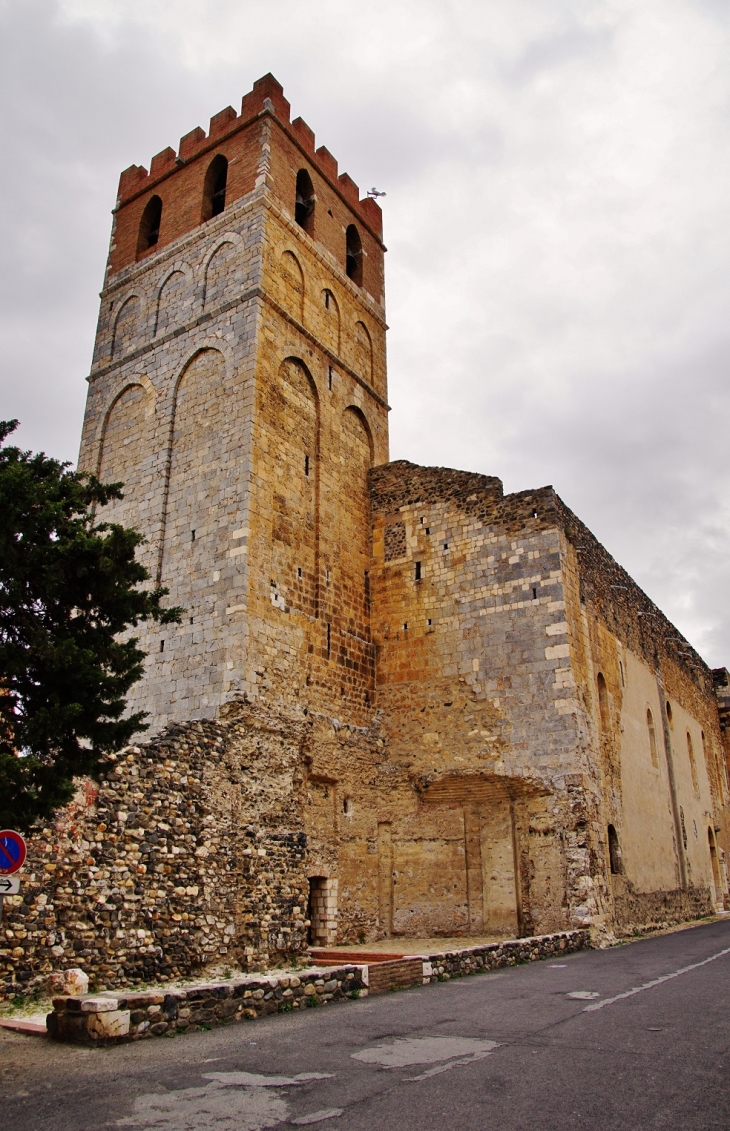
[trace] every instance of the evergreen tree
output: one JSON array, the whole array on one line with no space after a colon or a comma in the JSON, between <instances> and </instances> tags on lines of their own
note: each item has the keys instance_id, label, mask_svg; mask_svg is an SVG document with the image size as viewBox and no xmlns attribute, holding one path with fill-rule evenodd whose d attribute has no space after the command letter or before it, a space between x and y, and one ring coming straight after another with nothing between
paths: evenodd
<instances>
[{"instance_id":1,"label":"evergreen tree","mask_svg":"<svg viewBox=\"0 0 730 1131\"><path fill-rule=\"evenodd\" d=\"M132 529L98 520L96 511L111 500L123 498L122 483L102 484L92 476L71 471L66 463L4 445L0 450L0 826L24 830L70 800L75 777L97 773L103 755L123 747L135 732L146 729L143 712L125 716L126 694L142 674L144 653L128 630L149 619L162 623L179 622L182 609L161 607L167 589L144 587L150 576L134 555L144 537ZM0 445L17 425L17 421L0 422Z\"/></svg>"}]
</instances>

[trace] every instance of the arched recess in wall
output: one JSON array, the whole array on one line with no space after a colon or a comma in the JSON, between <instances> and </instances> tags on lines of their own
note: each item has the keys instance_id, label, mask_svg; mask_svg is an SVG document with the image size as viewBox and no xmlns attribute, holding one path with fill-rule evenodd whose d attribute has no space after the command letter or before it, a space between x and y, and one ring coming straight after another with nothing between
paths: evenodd
<instances>
[{"instance_id":1,"label":"arched recess in wall","mask_svg":"<svg viewBox=\"0 0 730 1131\"><path fill-rule=\"evenodd\" d=\"M111 350L112 358L118 358L129 352L137 342L140 336L142 327L142 305L139 295L129 295L122 303L116 315L112 337L112 346Z\"/></svg>"},{"instance_id":2,"label":"arched recess in wall","mask_svg":"<svg viewBox=\"0 0 730 1131\"><path fill-rule=\"evenodd\" d=\"M296 357L287 357L282 361L274 382L261 392L260 410L262 423L269 436L270 464L266 470L271 492L272 538L272 578L290 606L314 616L318 613L319 559L320 437L320 404L315 382L303 361Z\"/></svg>"},{"instance_id":3,"label":"arched recess in wall","mask_svg":"<svg viewBox=\"0 0 730 1131\"><path fill-rule=\"evenodd\" d=\"M597 683L599 712L601 731L604 733L608 732L610 720L609 703L606 680L602 672L598 672L596 683Z\"/></svg>"},{"instance_id":4,"label":"arched recess in wall","mask_svg":"<svg viewBox=\"0 0 730 1131\"><path fill-rule=\"evenodd\" d=\"M237 254L237 247L233 240L227 239L216 247L207 262L205 270L204 295L204 308L208 309L218 305L235 295L238 285L232 262Z\"/></svg>"},{"instance_id":5,"label":"arched recess in wall","mask_svg":"<svg viewBox=\"0 0 730 1131\"><path fill-rule=\"evenodd\" d=\"M355 371L370 384L373 376L373 349L371 335L362 320L355 323Z\"/></svg>"},{"instance_id":6,"label":"arched recess in wall","mask_svg":"<svg viewBox=\"0 0 730 1131\"><path fill-rule=\"evenodd\" d=\"M299 322L303 322L305 285L303 268L295 254L286 249L281 256L280 263L280 274L282 290L282 304L286 310L296 318Z\"/></svg>"},{"instance_id":7,"label":"arched recess in wall","mask_svg":"<svg viewBox=\"0 0 730 1131\"><path fill-rule=\"evenodd\" d=\"M338 486L341 500L339 508L340 521L339 530L338 565L344 603L360 616L360 624L365 624L367 617L367 574L370 563L370 503L368 473L373 461L373 444L371 431L363 412L356 406L349 406L343 413L340 434L340 482Z\"/></svg>"},{"instance_id":8,"label":"arched recess in wall","mask_svg":"<svg viewBox=\"0 0 730 1131\"><path fill-rule=\"evenodd\" d=\"M187 281L184 272L180 270L175 270L169 274L160 287L157 298L154 335L159 336L174 328L182 319L182 297Z\"/></svg>"},{"instance_id":9,"label":"arched recess in wall","mask_svg":"<svg viewBox=\"0 0 730 1131\"><path fill-rule=\"evenodd\" d=\"M98 478L105 483L122 482L124 498L112 501L99 511L100 519L136 528L146 535L150 525L148 488L150 473L149 461L153 450L152 435L154 428L154 396L151 388L142 383L133 383L126 386L115 398L106 415L102 431L97 472ZM143 559L149 558L151 547L142 547L140 551Z\"/></svg>"},{"instance_id":10,"label":"arched recess in wall","mask_svg":"<svg viewBox=\"0 0 730 1131\"><path fill-rule=\"evenodd\" d=\"M339 305L333 292L326 287L321 293L321 333L323 342L334 354L339 356L340 352L341 319Z\"/></svg>"},{"instance_id":11,"label":"arched recess in wall","mask_svg":"<svg viewBox=\"0 0 730 1131\"><path fill-rule=\"evenodd\" d=\"M220 522L230 500L229 484L222 455L230 446L226 436L235 423L226 386L226 359L217 349L203 348L188 362L178 382L175 392L168 461L163 540L159 571L160 581L170 589L169 603L183 605L194 618L207 613L213 601L210 583L211 563L227 550L218 548L218 539L225 539L229 531Z\"/></svg>"}]
</instances>

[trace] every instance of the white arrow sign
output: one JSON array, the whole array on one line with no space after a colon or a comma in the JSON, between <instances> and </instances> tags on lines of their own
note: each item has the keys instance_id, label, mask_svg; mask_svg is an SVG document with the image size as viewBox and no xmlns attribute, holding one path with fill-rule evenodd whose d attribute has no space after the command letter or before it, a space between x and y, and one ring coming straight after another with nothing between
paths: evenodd
<instances>
[{"instance_id":1,"label":"white arrow sign","mask_svg":"<svg viewBox=\"0 0 730 1131\"><path fill-rule=\"evenodd\" d=\"M0 876L0 896L18 894L20 889L20 876Z\"/></svg>"}]
</instances>

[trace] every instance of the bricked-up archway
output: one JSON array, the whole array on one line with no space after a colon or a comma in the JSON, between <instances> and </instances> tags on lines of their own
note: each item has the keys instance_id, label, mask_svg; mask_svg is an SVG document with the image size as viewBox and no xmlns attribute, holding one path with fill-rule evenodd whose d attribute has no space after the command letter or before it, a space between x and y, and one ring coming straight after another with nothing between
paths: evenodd
<instances>
[{"instance_id":1,"label":"bricked-up archway","mask_svg":"<svg viewBox=\"0 0 730 1131\"><path fill-rule=\"evenodd\" d=\"M519 821L517 811L524 802L545 798L550 793L540 782L522 778L488 774L447 774L420 784L420 795L426 809L438 807L452 810L455 818L459 814L463 820L463 854L467 912L465 933L473 935L515 936L525 933L520 862L523 849L529 851L520 828L529 822Z\"/></svg>"}]
</instances>

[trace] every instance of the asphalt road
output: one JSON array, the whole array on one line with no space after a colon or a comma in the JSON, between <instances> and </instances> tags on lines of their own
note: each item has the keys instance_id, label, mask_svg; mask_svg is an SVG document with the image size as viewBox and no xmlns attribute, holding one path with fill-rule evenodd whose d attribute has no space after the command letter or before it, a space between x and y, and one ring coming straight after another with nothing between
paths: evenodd
<instances>
[{"instance_id":1,"label":"asphalt road","mask_svg":"<svg viewBox=\"0 0 730 1131\"><path fill-rule=\"evenodd\" d=\"M730 1128L730 921L721 921L607 950L587 952L509 970L210 1031L107 1049L81 1049L5 1032L0 1037L0 1126L3 1131L94 1131L117 1127L154 1131L254 1131L265 1128L309 1125L339 1131L482 1131L599 1129L603 1131L665 1128L677 1131Z\"/></svg>"}]
</instances>

